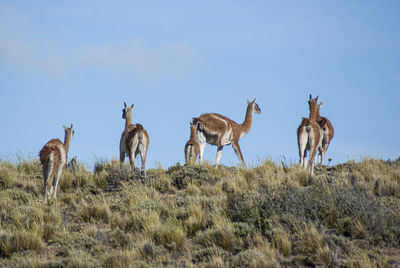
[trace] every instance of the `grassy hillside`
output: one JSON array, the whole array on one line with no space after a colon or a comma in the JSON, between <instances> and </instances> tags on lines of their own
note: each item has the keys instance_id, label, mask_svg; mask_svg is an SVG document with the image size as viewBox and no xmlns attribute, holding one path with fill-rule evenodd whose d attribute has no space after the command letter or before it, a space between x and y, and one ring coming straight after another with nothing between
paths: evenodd
<instances>
[{"instance_id":1,"label":"grassy hillside","mask_svg":"<svg viewBox=\"0 0 400 268\"><path fill-rule=\"evenodd\" d=\"M242 266L251 267L311 266L380 267L396 267L400 265L400 160L392 162L373 159L367 159L357 163L351 161L331 167L316 167L316 177L309 179L305 170L295 166L288 167L266 160L250 170L221 166L217 169L207 164L200 166L173 166L166 170L161 168L148 170L145 179L114 161L96 163L95 172L88 171L80 163L74 168L67 168L60 183L58 200L49 205L43 203L43 178L38 160L23 160L12 163L0 160L0 266L21 267L126 267L151 266L210 267Z\"/></svg>"}]
</instances>

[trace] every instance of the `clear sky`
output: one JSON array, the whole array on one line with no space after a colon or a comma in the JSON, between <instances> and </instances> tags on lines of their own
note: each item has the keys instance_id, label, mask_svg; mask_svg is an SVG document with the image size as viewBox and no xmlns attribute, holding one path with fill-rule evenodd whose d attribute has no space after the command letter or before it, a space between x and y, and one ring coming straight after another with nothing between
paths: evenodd
<instances>
[{"instance_id":1,"label":"clear sky","mask_svg":"<svg viewBox=\"0 0 400 268\"><path fill-rule=\"evenodd\" d=\"M308 116L308 95L318 95L324 103L321 114L329 118L335 127L335 136L326 155L336 163L363 157L374 157L396 159L400 156L400 1L343 0L215 1L114 1L90 0L0 1L0 158L12 158L17 154L36 156L46 142L52 138L65 138L62 124L75 126L75 134L71 143L69 157L74 157L91 167L97 159L117 159L119 155L119 140L124 127L122 116L123 102L134 103L133 121L141 124L149 131L150 141L147 162L147 168L156 167L159 162L164 169L178 162L184 163L184 146L189 137L189 123L192 117L208 112L220 113L239 123L243 122L246 109L246 98L252 100L255 96L263 113L254 116L252 129L240 142L245 161L251 166L261 159L279 160L283 156L290 162L298 162L296 130L303 116ZM231 146L226 146L222 153L221 164L236 166L240 163ZM216 146L206 145L205 158L215 164Z\"/></svg>"}]
</instances>

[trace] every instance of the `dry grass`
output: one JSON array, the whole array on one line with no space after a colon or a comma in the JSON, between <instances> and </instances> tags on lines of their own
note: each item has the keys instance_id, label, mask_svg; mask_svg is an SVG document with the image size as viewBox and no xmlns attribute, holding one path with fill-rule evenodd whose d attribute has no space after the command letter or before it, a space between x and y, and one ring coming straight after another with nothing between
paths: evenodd
<instances>
[{"instance_id":1,"label":"dry grass","mask_svg":"<svg viewBox=\"0 0 400 268\"><path fill-rule=\"evenodd\" d=\"M142 267L167 266L196 267L291 267L306 266L337 267L399 267L400 260L400 161L384 161L377 159L364 159L357 163L353 161L330 167L315 167L315 177L309 178L307 172L297 166L283 166L270 160L262 161L254 168L248 169L221 166L217 169L208 164L184 166L178 164L165 170L160 167L148 170L146 178L117 162L98 161L93 174L78 163L73 169L67 168L61 180L58 199L48 206L43 201L43 180L40 165L37 159L24 160L20 158L13 162L0 160L0 267Z\"/></svg>"}]
</instances>

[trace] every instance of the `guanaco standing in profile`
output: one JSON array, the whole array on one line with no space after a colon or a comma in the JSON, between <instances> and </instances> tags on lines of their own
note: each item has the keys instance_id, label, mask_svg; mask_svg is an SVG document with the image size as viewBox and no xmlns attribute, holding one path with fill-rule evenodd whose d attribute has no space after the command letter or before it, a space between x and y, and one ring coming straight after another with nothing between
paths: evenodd
<instances>
[{"instance_id":1,"label":"guanaco standing in profile","mask_svg":"<svg viewBox=\"0 0 400 268\"><path fill-rule=\"evenodd\" d=\"M251 102L247 100L247 108L244 123L239 124L226 117L216 113L209 113L203 114L198 118L194 118L197 122L197 140L200 147L199 162L201 163L203 159L203 155L206 143L217 146L216 167L217 167L221 157L223 146L231 144L236 154L244 166L246 167L239 144L239 140L249 132L252 125L254 113L260 114L261 110L256 102L256 98Z\"/></svg>"},{"instance_id":2,"label":"guanaco standing in profile","mask_svg":"<svg viewBox=\"0 0 400 268\"><path fill-rule=\"evenodd\" d=\"M53 139L48 142L42 149L39 153L40 161L42 166L44 181L45 190L44 194L46 203L50 200L53 195L56 200L57 196L57 191L59 182L66 165L68 157L68 152L71 140L74 133L73 124L68 128L63 125L65 133L64 144L58 139Z\"/></svg>"}]
</instances>

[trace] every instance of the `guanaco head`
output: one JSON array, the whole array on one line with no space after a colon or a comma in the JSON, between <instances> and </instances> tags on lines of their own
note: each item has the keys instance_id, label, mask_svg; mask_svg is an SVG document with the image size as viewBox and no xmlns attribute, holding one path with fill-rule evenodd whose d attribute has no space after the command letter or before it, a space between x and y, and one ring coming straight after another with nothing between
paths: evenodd
<instances>
[{"instance_id":1,"label":"guanaco head","mask_svg":"<svg viewBox=\"0 0 400 268\"><path fill-rule=\"evenodd\" d=\"M196 123L192 121L190 123L191 134L193 131L195 134L197 126L197 121Z\"/></svg>"},{"instance_id":2,"label":"guanaco head","mask_svg":"<svg viewBox=\"0 0 400 268\"><path fill-rule=\"evenodd\" d=\"M318 110L318 106L317 102L318 102L319 95L318 94L316 98L312 98L312 94L310 94L309 101L308 100L310 115L309 117L315 119L317 115Z\"/></svg>"},{"instance_id":3,"label":"guanaco head","mask_svg":"<svg viewBox=\"0 0 400 268\"><path fill-rule=\"evenodd\" d=\"M253 109L253 113L260 114L261 112L261 110L258 104L256 102L255 104L256 98L253 98L255 99L251 102L247 99L246 99L248 106L248 110L249 108Z\"/></svg>"},{"instance_id":4,"label":"guanaco head","mask_svg":"<svg viewBox=\"0 0 400 268\"><path fill-rule=\"evenodd\" d=\"M65 133L64 144L66 148L66 151L68 151L70 142L74 133L73 126L72 122L71 125L68 129L64 124L63 126Z\"/></svg>"},{"instance_id":5,"label":"guanaco head","mask_svg":"<svg viewBox=\"0 0 400 268\"><path fill-rule=\"evenodd\" d=\"M312 94L311 93L309 99L308 103L311 108L312 105L317 106L317 102L318 102L319 95L318 94L316 98L312 98Z\"/></svg>"},{"instance_id":6,"label":"guanaco head","mask_svg":"<svg viewBox=\"0 0 400 268\"><path fill-rule=\"evenodd\" d=\"M320 110L323 104L322 100L320 103L320 104L317 105L317 116L320 116Z\"/></svg>"},{"instance_id":7,"label":"guanaco head","mask_svg":"<svg viewBox=\"0 0 400 268\"><path fill-rule=\"evenodd\" d=\"M321 118L320 113L320 108L321 108L323 104L322 100L317 106L316 118L321 127L322 127L323 131L326 131L327 127L327 124L326 119Z\"/></svg>"},{"instance_id":8,"label":"guanaco head","mask_svg":"<svg viewBox=\"0 0 400 268\"><path fill-rule=\"evenodd\" d=\"M63 127L63 128L65 132L65 137L71 137L71 139L74 133L73 126L72 122L71 125L68 129L64 124Z\"/></svg>"},{"instance_id":9,"label":"guanaco head","mask_svg":"<svg viewBox=\"0 0 400 268\"><path fill-rule=\"evenodd\" d=\"M132 112L134 105L133 103L130 107L128 106L127 105L125 101L124 104L124 108L122 110L122 118L124 119L128 118L126 117L128 116L132 117Z\"/></svg>"},{"instance_id":10,"label":"guanaco head","mask_svg":"<svg viewBox=\"0 0 400 268\"><path fill-rule=\"evenodd\" d=\"M196 138L196 134L197 124L192 121L190 123L190 139L194 139Z\"/></svg>"}]
</instances>

